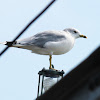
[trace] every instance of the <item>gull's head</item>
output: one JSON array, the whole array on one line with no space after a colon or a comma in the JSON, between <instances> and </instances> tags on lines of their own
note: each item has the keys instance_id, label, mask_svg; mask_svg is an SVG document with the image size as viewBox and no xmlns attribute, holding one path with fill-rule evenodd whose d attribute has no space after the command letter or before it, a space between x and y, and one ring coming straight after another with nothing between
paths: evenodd
<instances>
[{"instance_id":1,"label":"gull's head","mask_svg":"<svg viewBox=\"0 0 100 100\"><path fill-rule=\"evenodd\" d=\"M83 38L88 38L86 36L80 33L77 29L73 28L68 28L63 30L67 32L70 34L71 34L71 37L72 35L75 39L78 38L82 37Z\"/></svg>"}]
</instances>

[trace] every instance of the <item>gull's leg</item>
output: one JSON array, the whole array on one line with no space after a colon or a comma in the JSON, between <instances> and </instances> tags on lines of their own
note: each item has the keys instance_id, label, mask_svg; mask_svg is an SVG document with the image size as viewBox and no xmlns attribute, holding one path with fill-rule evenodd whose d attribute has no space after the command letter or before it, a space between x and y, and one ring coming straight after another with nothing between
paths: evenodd
<instances>
[{"instance_id":1,"label":"gull's leg","mask_svg":"<svg viewBox=\"0 0 100 100\"><path fill-rule=\"evenodd\" d=\"M50 55L49 62L50 62L50 66L49 69L52 69L52 64L51 63L52 59L52 55Z\"/></svg>"},{"instance_id":2,"label":"gull's leg","mask_svg":"<svg viewBox=\"0 0 100 100\"><path fill-rule=\"evenodd\" d=\"M56 69L52 68L52 55L50 55L50 56L49 60L50 64L49 70L50 69L58 71Z\"/></svg>"}]
</instances>

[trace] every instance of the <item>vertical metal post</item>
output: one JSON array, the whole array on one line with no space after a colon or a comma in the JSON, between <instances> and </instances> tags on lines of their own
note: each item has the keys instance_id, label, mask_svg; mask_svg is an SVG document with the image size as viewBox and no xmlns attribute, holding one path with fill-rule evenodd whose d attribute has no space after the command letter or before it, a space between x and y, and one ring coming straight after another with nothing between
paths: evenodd
<instances>
[{"instance_id":1,"label":"vertical metal post","mask_svg":"<svg viewBox=\"0 0 100 100\"><path fill-rule=\"evenodd\" d=\"M43 93L43 87L44 75L42 75L42 81L41 92L41 96Z\"/></svg>"},{"instance_id":2,"label":"vertical metal post","mask_svg":"<svg viewBox=\"0 0 100 100\"><path fill-rule=\"evenodd\" d=\"M37 98L39 96L39 92L40 86L40 73L39 76L38 87Z\"/></svg>"},{"instance_id":3,"label":"vertical metal post","mask_svg":"<svg viewBox=\"0 0 100 100\"><path fill-rule=\"evenodd\" d=\"M62 69L62 73L63 72L61 76L62 76L63 79L63 77L64 71Z\"/></svg>"},{"instance_id":4,"label":"vertical metal post","mask_svg":"<svg viewBox=\"0 0 100 100\"><path fill-rule=\"evenodd\" d=\"M63 79L63 74L62 77Z\"/></svg>"},{"instance_id":5,"label":"vertical metal post","mask_svg":"<svg viewBox=\"0 0 100 100\"><path fill-rule=\"evenodd\" d=\"M58 83L58 79L57 77L57 81Z\"/></svg>"}]
</instances>

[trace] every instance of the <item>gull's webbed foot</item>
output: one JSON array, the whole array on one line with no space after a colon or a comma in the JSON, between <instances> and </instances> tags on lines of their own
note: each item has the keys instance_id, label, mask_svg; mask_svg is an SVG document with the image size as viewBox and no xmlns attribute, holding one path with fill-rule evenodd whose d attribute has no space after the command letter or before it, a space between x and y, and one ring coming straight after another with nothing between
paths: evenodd
<instances>
[{"instance_id":1,"label":"gull's webbed foot","mask_svg":"<svg viewBox=\"0 0 100 100\"><path fill-rule=\"evenodd\" d=\"M54 65L52 63L51 67L48 68L51 69L55 71L59 71L55 69L54 70Z\"/></svg>"}]
</instances>

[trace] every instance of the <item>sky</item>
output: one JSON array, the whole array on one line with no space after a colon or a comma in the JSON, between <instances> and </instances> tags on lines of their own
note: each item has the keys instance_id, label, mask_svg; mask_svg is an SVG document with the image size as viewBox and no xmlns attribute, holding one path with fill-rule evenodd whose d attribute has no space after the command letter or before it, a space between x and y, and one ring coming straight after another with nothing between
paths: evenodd
<instances>
[{"instance_id":1,"label":"sky","mask_svg":"<svg viewBox=\"0 0 100 100\"><path fill-rule=\"evenodd\" d=\"M100 46L100 0L57 0L36 22L29 27L29 29L18 39L21 39L32 36L39 32L41 32L47 30L62 30L66 28L73 27L77 29L83 34L87 36L87 39L80 38L75 41L75 44L73 49L67 53L62 55L53 56L52 62L56 69L65 71L65 75L83 61L99 46ZM35 54L30 51L22 49L14 48L9 48L3 55L0 59L0 100L32 100L36 98L37 94L38 73L41 69L45 67L47 70L49 66L49 56L39 55ZM0 0L0 42L8 41L12 41L23 28L41 11L51 0ZM6 46L4 45L0 45L0 53Z\"/></svg>"}]
</instances>

